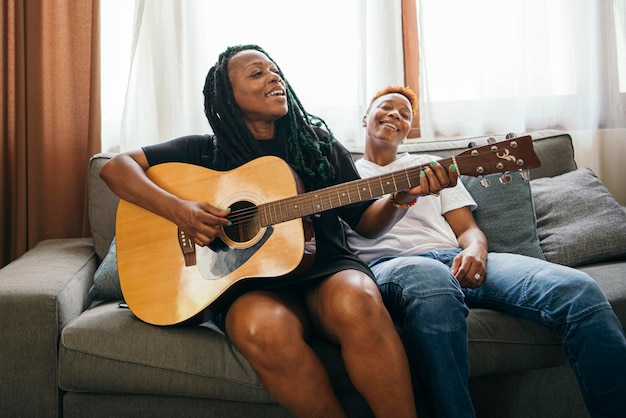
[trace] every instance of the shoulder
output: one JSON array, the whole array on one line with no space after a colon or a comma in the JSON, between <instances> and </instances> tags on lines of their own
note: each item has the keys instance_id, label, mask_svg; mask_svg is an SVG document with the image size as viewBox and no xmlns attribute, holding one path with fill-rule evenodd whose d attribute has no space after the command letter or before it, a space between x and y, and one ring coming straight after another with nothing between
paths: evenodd
<instances>
[{"instance_id":1,"label":"shoulder","mask_svg":"<svg viewBox=\"0 0 626 418\"><path fill-rule=\"evenodd\" d=\"M147 158L150 165L153 165L166 162L182 162L200 165L207 167L211 166L213 161L214 139L214 135L186 135L158 144L146 146L142 148Z\"/></svg>"}]
</instances>

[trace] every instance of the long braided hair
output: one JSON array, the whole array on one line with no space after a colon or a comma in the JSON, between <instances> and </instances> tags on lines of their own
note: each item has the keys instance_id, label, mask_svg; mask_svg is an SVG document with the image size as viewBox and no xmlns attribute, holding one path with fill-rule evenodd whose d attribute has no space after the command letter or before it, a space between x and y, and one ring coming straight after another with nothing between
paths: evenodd
<instances>
[{"instance_id":1,"label":"long braided hair","mask_svg":"<svg viewBox=\"0 0 626 418\"><path fill-rule=\"evenodd\" d=\"M228 63L233 56L242 51L253 49L265 54L276 66L279 74L285 84L288 107L288 113L276 121L277 139L284 145L288 162L296 172L308 190L328 185L334 177L334 170L328 159L324 155L330 148L335 139L331 131L322 119L306 112L293 90L274 61L263 49L256 45L241 45L230 47L220 54L217 63L208 71L203 92L205 99L204 105L205 114L215 134L215 152L214 156L216 168L226 170L234 168L262 155L260 146L244 122L242 112L235 100L228 74ZM313 127L324 128L329 135L317 135Z\"/></svg>"}]
</instances>

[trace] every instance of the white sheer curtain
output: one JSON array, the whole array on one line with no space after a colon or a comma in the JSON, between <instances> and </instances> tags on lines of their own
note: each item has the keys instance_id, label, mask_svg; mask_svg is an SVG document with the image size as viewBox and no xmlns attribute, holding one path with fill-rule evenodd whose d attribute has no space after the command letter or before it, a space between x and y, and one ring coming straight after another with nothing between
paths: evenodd
<instances>
[{"instance_id":1,"label":"white sheer curtain","mask_svg":"<svg viewBox=\"0 0 626 418\"><path fill-rule=\"evenodd\" d=\"M110 13L103 12L103 95L107 96L103 108L103 150L125 150L170 139L181 135L211 132L204 115L202 90L206 73L222 51L229 45L255 43L265 49L281 68L307 110L325 119L337 137L348 146L361 142L363 134L360 121L369 97L386 84L403 84L402 40L400 0L317 0L313 2L232 0L227 2L199 0L135 0L133 8L127 0L102 0L103 8L109 8ZM112 66L128 69L125 78L109 72ZM122 13L126 20L119 21Z\"/></svg>"},{"instance_id":2,"label":"white sheer curtain","mask_svg":"<svg viewBox=\"0 0 626 418\"><path fill-rule=\"evenodd\" d=\"M453 136L468 136L530 131L535 129L556 128L571 130L594 130L600 127L624 127L624 96L618 87L620 76L626 72L623 66L620 72L617 56L625 35L623 27L624 0L473 0L418 0L418 27L420 31L421 125L422 137Z\"/></svg>"}]
</instances>

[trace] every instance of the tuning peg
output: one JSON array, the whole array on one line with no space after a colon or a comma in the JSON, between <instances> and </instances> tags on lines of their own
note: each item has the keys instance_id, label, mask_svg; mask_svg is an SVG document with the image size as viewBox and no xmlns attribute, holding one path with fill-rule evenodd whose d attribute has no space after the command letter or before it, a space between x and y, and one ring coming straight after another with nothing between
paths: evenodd
<instances>
[{"instance_id":1,"label":"tuning peg","mask_svg":"<svg viewBox=\"0 0 626 418\"><path fill-rule=\"evenodd\" d=\"M505 184L509 183L512 179L512 177L508 174L503 174L499 179L500 183Z\"/></svg>"},{"instance_id":2,"label":"tuning peg","mask_svg":"<svg viewBox=\"0 0 626 418\"><path fill-rule=\"evenodd\" d=\"M489 137L487 140L487 143L489 144L493 144L498 141L493 137Z\"/></svg>"},{"instance_id":3,"label":"tuning peg","mask_svg":"<svg viewBox=\"0 0 626 418\"><path fill-rule=\"evenodd\" d=\"M508 135L507 133L505 137L508 141L508 139L512 139L517 137L517 134L513 133L508 133Z\"/></svg>"},{"instance_id":4,"label":"tuning peg","mask_svg":"<svg viewBox=\"0 0 626 418\"><path fill-rule=\"evenodd\" d=\"M520 170L520 175L522 178L526 180L530 180L530 171L527 169L524 169Z\"/></svg>"},{"instance_id":5,"label":"tuning peg","mask_svg":"<svg viewBox=\"0 0 626 418\"><path fill-rule=\"evenodd\" d=\"M480 184L484 187L489 187L490 185L490 180L485 177L482 177L480 181Z\"/></svg>"},{"instance_id":6,"label":"tuning peg","mask_svg":"<svg viewBox=\"0 0 626 418\"><path fill-rule=\"evenodd\" d=\"M467 148L474 148L478 145L473 141L472 141L467 144Z\"/></svg>"}]
</instances>

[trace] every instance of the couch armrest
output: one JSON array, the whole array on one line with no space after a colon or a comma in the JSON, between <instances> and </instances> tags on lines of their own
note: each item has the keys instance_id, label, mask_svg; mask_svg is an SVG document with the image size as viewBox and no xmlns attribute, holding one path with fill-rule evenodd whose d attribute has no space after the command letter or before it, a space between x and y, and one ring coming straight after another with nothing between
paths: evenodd
<instances>
[{"instance_id":1,"label":"couch armrest","mask_svg":"<svg viewBox=\"0 0 626 418\"><path fill-rule=\"evenodd\" d=\"M15 261L0 270L0 416L57 416L60 412L60 399L57 378L57 358L60 333L64 326L87 308L90 302L88 294L97 265L97 261L91 238L44 240Z\"/></svg>"}]
</instances>

